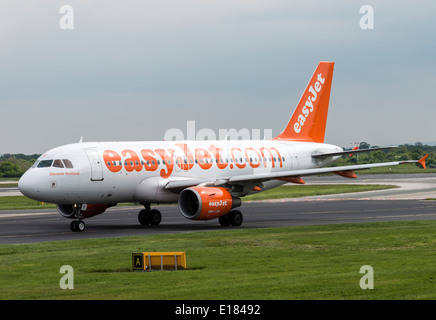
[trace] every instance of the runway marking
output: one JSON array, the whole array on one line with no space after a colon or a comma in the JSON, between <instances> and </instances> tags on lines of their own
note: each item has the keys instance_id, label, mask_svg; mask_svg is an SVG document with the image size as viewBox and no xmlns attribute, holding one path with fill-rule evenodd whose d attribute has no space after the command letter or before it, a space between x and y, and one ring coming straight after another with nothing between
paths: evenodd
<instances>
[{"instance_id":1,"label":"runway marking","mask_svg":"<svg viewBox=\"0 0 436 320\"><path fill-rule=\"evenodd\" d=\"M9 238L28 237L37 237L44 236L63 235L75 234L79 236L80 236L80 233L78 233L70 231L71 232L61 232L33 234L28 234L10 235L0 236L0 238ZM106 232L111 229L109 228L110 229L95 230L91 230L87 229L85 233L99 233ZM85 238L80 238L78 236L78 240L87 239ZM128 229L124 229L122 230L126 230ZM47 240L45 241L49 241L51 240Z\"/></svg>"},{"instance_id":2,"label":"runway marking","mask_svg":"<svg viewBox=\"0 0 436 320\"><path fill-rule=\"evenodd\" d=\"M33 213L0 213L0 218L20 217L29 216L36 216L45 215L49 215L60 214L57 212L40 212L36 213L37 212Z\"/></svg>"}]
</instances>

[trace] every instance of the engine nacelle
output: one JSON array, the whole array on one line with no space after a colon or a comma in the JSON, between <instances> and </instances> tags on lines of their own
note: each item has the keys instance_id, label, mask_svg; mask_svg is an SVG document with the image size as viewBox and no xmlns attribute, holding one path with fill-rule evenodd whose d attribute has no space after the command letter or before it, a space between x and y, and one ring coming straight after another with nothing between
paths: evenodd
<instances>
[{"instance_id":1,"label":"engine nacelle","mask_svg":"<svg viewBox=\"0 0 436 320\"><path fill-rule=\"evenodd\" d=\"M183 190L179 195L178 202L179 209L183 216L192 220L208 220L218 218L229 213L232 208L237 207L241 205L241 199L237 197L233 197L225 188L219 187L191 187Z\"/></svg>"},{"instance_id":2,"label":"engine nacelle","mask_svg":"<svg viewBox=\"0 0 436 320\"><path fill-rule=\"evenodd\" d=\"M83 218L89 218L95 216L104 212L109 207L113 206L114 205L102 204L81 204L83 205L78 205L80 206L81 214ZM59 212L62 216L66 218L75 219L75 205L57 205L57 208Z\"/></svg>"}]
</instances>

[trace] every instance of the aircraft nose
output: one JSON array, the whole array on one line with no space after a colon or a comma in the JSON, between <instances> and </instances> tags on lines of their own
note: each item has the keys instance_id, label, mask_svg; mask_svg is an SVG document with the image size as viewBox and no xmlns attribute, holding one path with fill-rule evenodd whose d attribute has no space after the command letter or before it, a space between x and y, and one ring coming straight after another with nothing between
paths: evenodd
<instances>
[{"instance_id":1,"label":"aircraft nose","mask_svg":"<svg viewBox=\"0 0 436 320\"><path fill-rule=\"evenodd\" d=\"M39 189L40 185L38 182L39 179L33 175L31 171L26 171L20 179L18 183L18 188L22 194L30 198L38 200L36 198L40 191Z\"/></svg>"}]
</instances>

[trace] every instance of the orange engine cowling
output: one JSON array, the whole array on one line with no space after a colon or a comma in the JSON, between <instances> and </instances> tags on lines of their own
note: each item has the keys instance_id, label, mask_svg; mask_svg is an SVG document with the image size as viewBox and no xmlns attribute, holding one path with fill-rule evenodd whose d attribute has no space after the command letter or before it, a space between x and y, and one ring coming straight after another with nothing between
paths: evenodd
<instances>
[{"instance_id":1,"label":"orange engine cowling","mask_svg":"<svg viewBox=\"0 0 436 320\"><path fill-rule=\"evenodd\" d=\"M89 218L95 216L104 212L109 207L113 206L114 205L102 204L86 204L82 205L81 206L81 215L85 218ZM75 219L75 210L74 205L57 205L57 208L60 214L64 217L72 219Z\"/></svg>"},{"instance_id":2,"label":"orange engine cowling","mask_svg":"<svg viewBox=\"0 0 436 320\"><path fill-rule=\"evenodd\" d=\"M241 199L237 197L233 197L227 190L226 188L218 187L191 187L183 190L179 195L178 202L179 209L183 216L192 220L208 220L218 218L229 213L232 208L237 207L241 205Z\"/></svg>"}]
</instances>

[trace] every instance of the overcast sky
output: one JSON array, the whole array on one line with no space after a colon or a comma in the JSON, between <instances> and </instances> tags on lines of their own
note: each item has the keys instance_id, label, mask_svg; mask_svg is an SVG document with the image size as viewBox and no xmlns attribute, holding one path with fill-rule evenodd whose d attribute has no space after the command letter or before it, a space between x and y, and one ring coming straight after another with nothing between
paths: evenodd
<instances>
[{"instance_id":1,"label":"overcast sky","mask_svg":"<svg viewBox=\"0 0 436 320\"><path fill-rule=\"evenodd\" d=\"M42 153L54 147L78 141L82 135L84 141L162 140L167 129L176 128L186 132L187 121L194 120L196 129L209 128L218 133L219 129L271 129L274 136L280 133L289 119L319 61L335 61L335 66L326 135L326 142L349 148L357 141L380 145L436 141L436 1L349 1L229 0L148 0L127 1L101 0L0 0L0 153ZM74 30L62 30L59 23L64 15L58 11L64 5L71 5L74 10ZM359 12L360 7L367 4L374 8L374 29L362 30L359 23L364 14Z\"/></svg>"}]
</instances>

